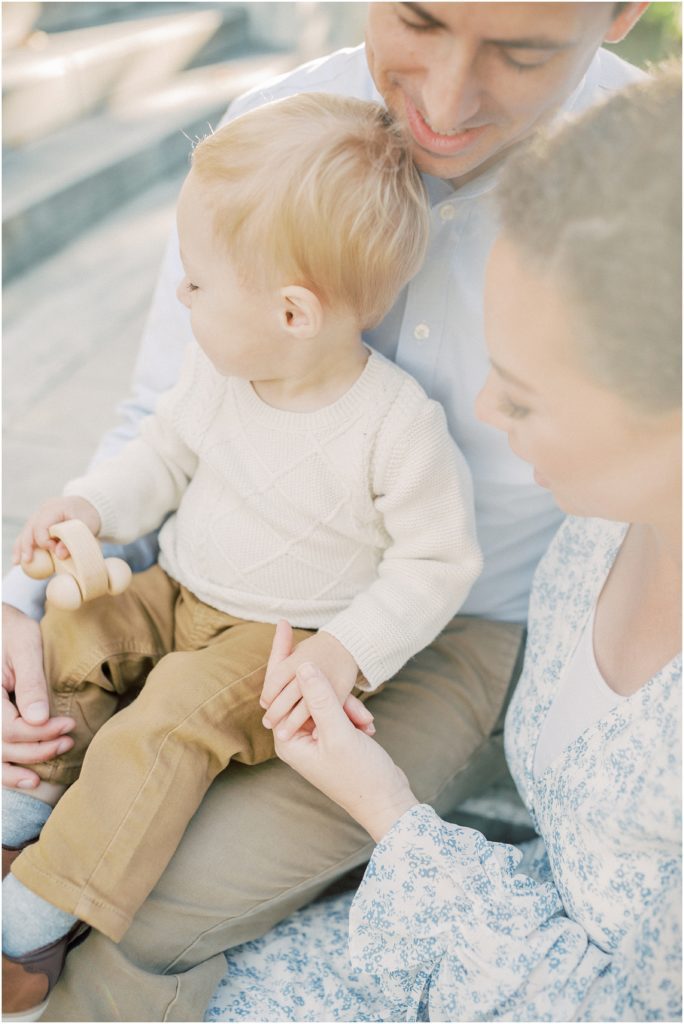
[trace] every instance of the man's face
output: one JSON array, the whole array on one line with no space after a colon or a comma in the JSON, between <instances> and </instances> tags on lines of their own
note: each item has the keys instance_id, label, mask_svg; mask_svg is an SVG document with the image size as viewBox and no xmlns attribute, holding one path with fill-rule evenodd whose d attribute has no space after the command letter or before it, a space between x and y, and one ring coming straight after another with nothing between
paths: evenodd
<instances>
[{"instance_id":1,"label":"man's face","mask_svg":"<svg viewBox=\"0 0 684 1024\"><path fill-rule=\"evenodd\" d=\"M620 38L638 15L638 5L632 5L616 19L614 3L378 3L370 3L366 35L367 57L371 74L390 111L408 130L413 141L414 158L421 171L460 184L498 160L505 152L544 123L573 92L603 40Z\"/></svg>"}]
</instances>

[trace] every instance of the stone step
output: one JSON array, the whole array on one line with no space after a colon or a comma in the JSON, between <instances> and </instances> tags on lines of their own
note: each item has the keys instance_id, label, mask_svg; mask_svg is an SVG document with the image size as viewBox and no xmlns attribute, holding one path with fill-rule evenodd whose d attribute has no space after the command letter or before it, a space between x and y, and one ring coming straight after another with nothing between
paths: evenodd
<instances>
[{"instance_id":1,"label":"stone step","mask_svg":"<svg viewBox=\"0 0 684 1024\"><path fill-rule=\"evenodd\" d=\"M50 33L67 31L98 25L178 13L195 8L237 9L245 6L234 2L227 3L222 0L207 2L199 0L141 0L137 2L116 0L84 3L52 1L40 4L34 28Z\"/></svg>"},{"instance_id":2,"label":"stone step","mask_svg":"<svg viewBox=\"0 0 684 1024\"><path fill-rule=\"evenodd\" d=\"M84 471L104 433L116 423L115 406L129 394L132 371L163 250L172 225L181 176L167 177L109 214L60 251L12 281L3 293L3 570L8 569L12 543L27 517L49 495L59 493L66 480Z\"/></svg>"},{"instance_id":3,"label":"stone step","mask_svg":"<svg viewBox=\"0 0 684 1024\"><path fill-rule=\"evenodd\" d=\"M56 251L119 204L137 194L165 175L187 165L193 140L215 127L231 99L260 82L297 64L296 53L262 53L236 58L226 63L183 71L158 89L141 96L117 100L109 109L82 120L19 151L7 153L4 161L3 248L3 281L9 280Z\"/></svg>"},{"instance_id":4,"label":"stone step","mask_svg":"<svg viewBox=\"0 0 684 1024\"><path fill-rule=\"evenodd\" d=\"M6 147L19 148L97 111L134 100L162 87L185 68L198 66L245 51L248 46L248 20L243 4L178 4L176 13L134 18L49 34L41 31L31 33L23 45L12 48L4 54L2 79L3 85L3 140ZM119 4L130 14L153 5ZM89 9L97 4L56 6L81 6Z\"/></svg>"}]
</instances>

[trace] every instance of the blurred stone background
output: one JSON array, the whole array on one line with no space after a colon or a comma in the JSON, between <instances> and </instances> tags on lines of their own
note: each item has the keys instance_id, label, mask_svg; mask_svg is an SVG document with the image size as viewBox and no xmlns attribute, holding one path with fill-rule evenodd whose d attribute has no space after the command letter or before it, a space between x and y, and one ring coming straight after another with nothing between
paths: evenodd
<instances>
[{"instance_id":1,"label":"blurred stone background","mask_svg":"<svg viewBox=\"0 0 684 1024\"><path fill-rule=\"evenodd\" d=\"M158 2L2 3L3 175L3 429L3 571L8 567L12 542L25 518L45 496L59 492L64 481L84 468L103 432L115 422L115 406L127 393L136 350L192 139L217 123L232 98L258 82L321 54L362 41L366 3L268 2ZM681 50L681 7L675 3L655 3L619 52L641 65Z\"/></svg>"}]
</instances>

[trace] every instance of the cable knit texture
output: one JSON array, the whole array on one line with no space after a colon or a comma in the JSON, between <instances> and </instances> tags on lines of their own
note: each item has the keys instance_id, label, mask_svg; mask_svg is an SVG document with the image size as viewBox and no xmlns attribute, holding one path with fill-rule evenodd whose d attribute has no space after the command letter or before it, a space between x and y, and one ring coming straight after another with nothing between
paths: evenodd
<instances>
[{"instance_id":1,"label":"cable knit texture","mask_svg":"<svg viewBox=\"0 0 684 1024\"><path fill-rule=\"evenodd\" d=\"M248 381L220 376L195 343L191 344L178 384L160 399L156 413L145 421L140 435L122 453L66 486L65 493L81 495L93 503L102 518L101 537L125 543L153 529L171 512L160 534L160 565L205 603L244 619L273 623L283 616L295 626L326 629L352 653L371 689L394 674L411 657L430 642L458 610L482 566L475 534L471 480L465 461L449 435L441 405L429 399L413 378L374 351L353 386L333 404L308 414L278 410L262 402Z\"/></svg>"}]
</instances>

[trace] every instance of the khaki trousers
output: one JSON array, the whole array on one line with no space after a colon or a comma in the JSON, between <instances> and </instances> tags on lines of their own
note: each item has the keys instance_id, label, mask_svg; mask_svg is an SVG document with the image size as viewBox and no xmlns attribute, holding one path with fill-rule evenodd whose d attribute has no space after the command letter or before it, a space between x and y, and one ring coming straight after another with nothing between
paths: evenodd
<instances>
[{"instance_id":1,"label":"khaki trousers","mask_svg":"<svg viewBox=\"0 0 684 1024\"><path fill-rule=\"evenodd\" d=\"M49 763L33 766L44 780L72 785L57 805L38 840L16 859L12 870L22 882L45 899L84 920L115 941L119 941L166 866L213 779L233 760L253 766L274 756L272 733L261 724L263 710L258 704L275 626L245 621L210 608L156 566L134 578L128 590L117 598L105 597L82 606L76 613L49 609L43 624L46 675L51 687L51 714L75 717L74 749ZM296 643L312 632L296 630ZM121 700L136 699L119 712Z\"/></svg>"},{"instance_id":2,"label":"khaki trousers","mask_svg":"<svg viewBox=\"0 0 684 1024\"><path fill-rule=\"evenodd\" d=\"M200 1021L212 992L226 969L223 950L264 933L275 923L322 893L335 879L368 859L374 847L367 834L335 805L277 759L250 768L237 762L214 779L160 880L141 907L119 945L97 931L70 955L43 1018L48 1021ZM444 814L506 773L502 750L502 711L522 662L523 627L457 616L433 644L409 662L372 702L378 739L407 774L418 797Z\"/></svg>"}]
</instances>

